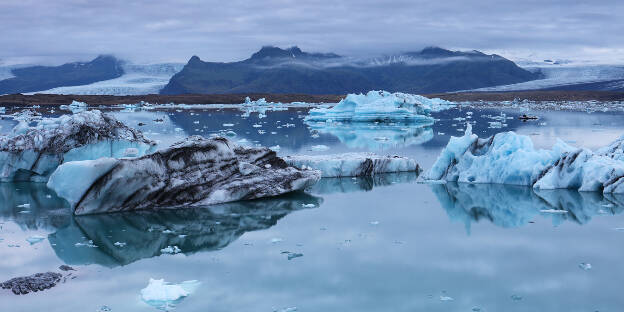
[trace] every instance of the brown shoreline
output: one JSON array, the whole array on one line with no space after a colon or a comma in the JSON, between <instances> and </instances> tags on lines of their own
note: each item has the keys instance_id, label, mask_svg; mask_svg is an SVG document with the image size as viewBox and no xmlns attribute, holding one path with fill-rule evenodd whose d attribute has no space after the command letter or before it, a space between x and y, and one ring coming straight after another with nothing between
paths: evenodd
<instances>
[{"instance_id":1,"label":"brown shoreline","mask_svg":"<svg viewBox=\"0 0 624 312\"><path fill-rule=\"evenodd\" d=\"M252 93L250 94L200 94L178 95L160 95L156 94L129 96L97 95L68 95L40 94L28 95L16 94L0 96L0 105L9 107L18 106L49 105L68 105L74 100L85 102L92 106L107 106L121 104L131 104L143 101L155 104L165 104L169 103L180 104L242 104L247 96L254 100L265 97L267 101L288 103L290 102L335 103L341 100L345 95L320 95L298 94L274 94ZM536 101L624 101L624 92L598 91L521 91L517 92L474 92L427 94L426 97L438 97L446 100L459 102L464 101L510 101L514 99Z\"/></svg>"}]
</instances>

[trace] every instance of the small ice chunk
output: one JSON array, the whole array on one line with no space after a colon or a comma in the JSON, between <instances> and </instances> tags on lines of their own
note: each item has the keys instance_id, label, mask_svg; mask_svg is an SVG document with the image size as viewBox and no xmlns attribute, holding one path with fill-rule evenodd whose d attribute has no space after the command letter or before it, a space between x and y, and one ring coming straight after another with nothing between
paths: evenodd
<instances>
[{"instance_id":1,"label":"small ice chunk","mask_svg":"<svg viewBox=\"0 0 624 312\"><path fill-rule=\"evenodd\" d=\"M181 249L177 246L173 245L175 246L167 246L167 247L160 250L161 253L174 254L180 253L181 251Z\"/></svg>"},{"instance_id":2,"label":"small ice chunk","mask_svg":"<svg viewBox=\"0 0 624 312\"><path fill-rule=\"evenodd\" d=\"M283 241L283 239L281 238L272 238L270 242L273 244L278 243Z\"/></svg>"},{"instance_id":3,"label":"small ice chunk","mask_svg":"<svg viewBox=\"0 0 624 312\"><path fill-rule=\"evenodd\" d=\"M121 248L126 246L127 243L123 242L115 242L114 245Z\"/></svg>"},{"instance_id":4,"label":"small ice chunk","mask_svg":"<svg viewBox=\"0 0 624 312\"><path fill-rule=\"evenodd\" d=\"M300 257L304 256L303 255L302 253L288 253L287 259L290 260Z\"/></svg>"},{"instance_id":5,"label":"small ice chunk","mask_svg":"<svg viewBox=\"0 0 624 312\"><path fill-rule=\"evenodd\" d=\"M523 297L518 295L514 295L516 294L510 296L510 298L514 301L519 301L523 299Z\"/></svg>"},{"instance_id":6,"label":"small ice chunk","mask_svg":"<svg viewBox=\"0 0 624 312\"><path fill-rule=\"evenodd\" d=\"M440 295L440 301L453 301L454 299L454 298L444 295Z\"/></svg>"},{"instance_id":7,"label":"small ice chunk","mask_svg":"<svg viewBox=\"0 0 624 312\"><path fill-rule=\"evenodd\" d=\"M579 264L579 268L584 269L582 270L588 271L592 269L592 265L590 263L586 263L584 262Z\"/></svg>"},{"instance_id":8,"label":"small ice chunk","mask_svg":"<svg viewBox=\"0 0 624 312\"><path fill-rule=\"evenodd\" d=\"M225 127L231 127L235 125L232 123L223 123L222 126Z\"/></svg>"},{"instance_id":9,"label":"small ice chunk","mask_svg":"<svg viewBox=\"0 0 624 312\"><path fill-rule=\"evenodd\" d=\"M30 208L30 204L28 203L24 203L26 204L21 204L16 207L18 208Z\"/></svg>"},{"instance_id":10,"label":"small ice chunk","mask_svg":"<svg viewBox=\"0 0 624 312\"><path fill-rule=\"evenodd\" d=\"M170 307L174 302L190 295L197 289L200 283L196 280L190 280L177 284L173 284L165 282L164 279L150 279L147 287L141 290L141 297L144 302L152 306L159 307Z\"/></svg>"},{"instance_id":11,"label":"small ice chunk","mask_svg":"<svg viewBox=\"0 0 624 312\"><path fill-rule=\"evenodd\" d=\"M37 235L35 235L27 238L26 241L30 243L30 245L33 245L42 241L46 238L45 237Z\"/></svg>"},{"instance_id":12,"label":"small ice chunk","mask_svg":"<svg viewBox=\"0 0 624 312\"><path fill-rule=\"evenodd\" d=\"M309 203L311 204L302 204L302 207L305 208L315 208L316 206L317 205L313 204Z\"/></svg>"}]
</instances>

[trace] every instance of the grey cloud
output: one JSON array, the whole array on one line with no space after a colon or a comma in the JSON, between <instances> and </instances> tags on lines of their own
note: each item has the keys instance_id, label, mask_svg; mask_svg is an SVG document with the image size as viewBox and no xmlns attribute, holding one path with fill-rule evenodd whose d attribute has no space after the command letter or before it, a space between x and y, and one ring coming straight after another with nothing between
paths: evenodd
<instances>
[{"instance_id":1,"label":"grey cloud","mask_svg":"<svg viewBox=\"0 0 624 312\"><path fill-rule=\"evenodd\" d=\"M616 0L601 0L588 2L560 0L550 1L498 1L482 0L418 1L328 0L302 1L280 0L256 1L197 1L193 0L171 1L138 0L134 1L38 0L3 0L0 5L0 57L7 62L18 58L52 62L87 59L101 53L111 53L138 62L185 61L193 54L205 60L228 61L244 59L262 45L299 46L305 50L357 56L415 50L430 45L461 49L549 51L573 57L576 50L591 49L599 51L624 49L621 35L624 31L624 2Z\"/></svg>"}]
</instances>

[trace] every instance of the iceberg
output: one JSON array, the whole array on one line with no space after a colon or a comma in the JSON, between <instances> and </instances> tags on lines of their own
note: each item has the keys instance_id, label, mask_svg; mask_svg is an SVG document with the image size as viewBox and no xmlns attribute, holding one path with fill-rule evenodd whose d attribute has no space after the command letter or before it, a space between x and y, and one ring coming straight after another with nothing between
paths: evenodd
<instances>
[{"instance_id":1,"label":"iceberg","mask_svg":"<svg viewBox=\"0 0 624 312\"><path fill-rule=\"evenodd\" d=\"M372 153L342 153L344 154L322 155L294 155L284 157L284 160L290 165L300 169L310 169L321 170L321 177L343 177L366 176L371 176L376 174L398 172L420 171L419 165L412 159L394 155L383 156Z\"/></svg>"},{"instance_id":2,"label":"iceberg","mask_svg":"<svg viewBox=\"0 0 624 312\"><path fill-rule=\"evenodd\" d=\"M574 189L580 191L597 191L605 193L624 193L624 161L618 159L621 154L616 147L623 143L622 137L607 147L596 152L586 149L572 147L560 140L549 150L534 148L530 138L510 132L503 132L482 140L472 133L469 123L464 136L451 138L449 142L424 179L472 183L493 183L531 186L536 189Z\"/></svg>"},{"instance_id":3,"label":"iceberg","mask_svg":"<svg viewBox=\"0 0 624 312\"><path fill-rule=\"evenodd\" d=\"M131 128L115 119L96 110L82 112L72 115L64 115L57 118L44 118L36 122L35 126L30 127L26 121L21 121L10 135L0 136L0 182L21 181L46 182L53 171L62 163L72 161L94 159L102 157L122 157L131 149L137 156L141 156L152 151L156 143L144 137L140 131Z\"/></svg>"},{"instance_id":4,"label":"iceberg","mask_svg":"<svg viewBox=\"0 0 624 312\"><path fill-rule=\"evenodd\" d=\"M223 137L205 138L198 136L192 136L169 147L141 157L129 159L103 158L93 160L75 161L64 163L51 175L47 185L59 195L69 201L76 215L153 208L166 208L188 206L202 206L234 201L274 196L302 189L317 182L320 178L320 172L315 170L301 170L290 166L273 151L267 148L254 148L240 146Z\"/></svg>"},{"instance_id":5,"label":"iceberg","mask_svg":"<svg viewBox=\"0 0 624 312\"><path fill-rule=\"evenodd\" d=\"M384 91L370 91L366 94L349 94L335 106L330 108L319 108L310 110L309 115L305 117L304 121L320 121L325 122L329 121L338 122L381 122L398 121L424 123L433 123L433 118L428 115L429 113L442 110L451 107L454 103L439 99L430 99L423 96L403 93L392 93Z\"/></svg>"},{"instance_id":6,"label":"iceberg","mask_svg":"<svg viewBox=\"0 0 624 312\"><path fill-rule=\"evenodd\" d=\"M192 294L199 287L200 282L196 280L185 281L178 284L173 284L165 282L164 279L150 279L147 287L141 290L141 297L143 301L149 305L162 310L166 310L174 306L182 299Z\"/></svg>"}]
</instances>

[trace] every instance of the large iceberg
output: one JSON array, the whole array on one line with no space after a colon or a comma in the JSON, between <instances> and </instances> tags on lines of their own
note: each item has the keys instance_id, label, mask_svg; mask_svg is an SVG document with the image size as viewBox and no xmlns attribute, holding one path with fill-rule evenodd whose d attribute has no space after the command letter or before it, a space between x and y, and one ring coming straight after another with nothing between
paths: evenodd
<instances>
[{"instance_id":1,"label":"large iceberg","mask_svg":"<svg viewBox=\"0 0 624 312\"><path fill-rule=\"evenodd\" d=\"M419 165L412 159L394 155L383 156L372 153L342 153L344 154L322 155L296 155L283 157L289 165L302 169L311 169L320 170L323 177L342 177L365 176L371 176L376 174L397 172L420 171Z\"/></svg>"},{"instance_id":2,"label":"large iceberg","mask_svg":"<svg viewBox=\"0 0 624 312\"><path fill-rule=\"evenodd\" d=\"M490 138L480 139L473 133L469 124L463 137L452 137L431 169L426 175L425 179L473 183L493 183L531 186L537 189L575 189L581 191L599 191L605 193L624 193L624 161L620 160L621 151L616 148L622 144L622 137L606 148L593 152L591 150L573 147L559 140L550 150L534 148L530 138L510 132L499 133Z\"/></svg>"},{"instance_id":3,"label":"large iceberg","mask_svg":"<svg viewBox=\"0 0 624 312\"><path fill-rule=\"evenodd\" d=\"M349 94L335 106L330 108L320 108L310 110L309 115L305 117L305 121L320 121L324 122L328 121L355 122L380 122L397 121L427 123L433 123L433 118L427 115L434 111L439 111L450 107L453 103L437 98L430 99L423 96L403 93L392 93L384 91L370 91L366 94Z\"/></svg>"},{"instance_id":4,"label":"large iceberg","mask_svg":"<svg viewBox=\"0 0 624 312\"><path fill-rule=\"evenodd\" d=\"M46 182L49 176L60 164L70 161L94 159L102 157L124 157L129 149L141 156L153 150L156 143L143 136L141 132L129 127L110 116L104 114L97 110L81 112L73 115L64 115L57 118L44 118L37 120L35 126L29 126L30 120L21 120L10 135L0 136L0 181L4 182L15 181L23 181Z\"/></svg>"},{"instance_id":5,"label":"large iceberg","mask_svg":"<svg viewBox=\"0 0 624 312\"><path fill-rule=\"evenodd\" d=\"M166 208L192 205L197 206L274 196L302 189L320 180L320 172L315 170L300 170L288 165L271 150L267 148L252 148L240 146L222 137L208 139L198 136L192 136L167 148L139 158L129 159L102 158L95 160L76 161L64 163L52 174L47 185L71 204L75 214L86 214L152 208Z\"/></svg>"}]
</instances>

